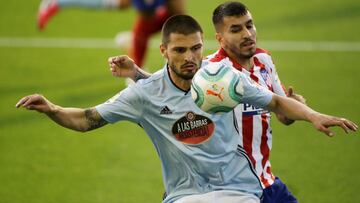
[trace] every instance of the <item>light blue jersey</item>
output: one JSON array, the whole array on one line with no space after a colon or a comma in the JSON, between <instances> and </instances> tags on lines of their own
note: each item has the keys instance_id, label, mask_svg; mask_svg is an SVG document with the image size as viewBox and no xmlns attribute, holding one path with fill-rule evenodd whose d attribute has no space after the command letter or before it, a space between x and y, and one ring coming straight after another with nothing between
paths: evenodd
<instances>
[{"instance_id":1,"label":"light blue jersey","mask_svg":"<svg viewBox=\"0 0 360 203\"><path fill-rule=\"evenodd\" d=\"M249 193L261 197L262 193L262 187L244 151L238 144L238 134L233 116L233 112L216 114L212 115L204 112L196 106L189 92L185 92L174 85L169 76L169 70L165 67L147 79L138 81L136 84L125 89L108 101L95 108L107 122L114 123L121 120L130 120L142 126L154 144L162 163L163 179L167 195L163 203L170 203L183 197L189 195L211 192L217 190L234 190ZM252 83L245 75L241 74L244 85L244 102L251 103L256 106L264 107L272 100L272 93Z\"/></svg>"}]
</instances>

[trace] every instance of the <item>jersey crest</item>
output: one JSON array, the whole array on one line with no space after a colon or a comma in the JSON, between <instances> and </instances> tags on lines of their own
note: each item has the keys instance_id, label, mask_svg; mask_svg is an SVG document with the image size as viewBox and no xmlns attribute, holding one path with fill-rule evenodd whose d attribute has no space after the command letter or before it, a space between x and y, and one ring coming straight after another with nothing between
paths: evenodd
<instances>
[{"instance_id":1,"label":"jersey crest","mask_svg":"<svg viewBox=\"0 0 360 203\"><path fill-rule=\"evenodd\" d=\"M177 120L173 125L172 130L172 132L176 139L181 142L185 144L199 144L206 141L207 140L213 135L215 127L215 125L212 120L204 116L195 114L194 112L187 112L186 115Z\"/></svg>"},{"instance_id":2,"label":"jersey crest","mask_svg":"<svg viewBox=\"0 0 360 203\"><path fill-rule=\"evenodd\" d=\"M268 72L265 68L261 68L260 70L260 74L262 77L264 81L269 88L271 88L272 84L271 86L271 78Z\"/></svg>"}]
</instances>

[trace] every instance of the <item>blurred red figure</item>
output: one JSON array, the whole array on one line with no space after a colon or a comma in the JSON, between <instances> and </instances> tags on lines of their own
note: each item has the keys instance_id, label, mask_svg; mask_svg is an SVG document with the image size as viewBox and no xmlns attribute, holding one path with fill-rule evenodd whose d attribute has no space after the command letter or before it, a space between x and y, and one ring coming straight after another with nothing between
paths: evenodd
<instances>
[{"instance_id":1,"label":"blurred red figure","mask_svg":"<svg viewBox=\"0 0 360 203\"><path fill-rule=\"evenodd\" d=\"M163 24L170 16L185 13L185 0L42 0L39 10L37 24L39 29L43 31L51 18L57 14L61 9L73 7L103 9L126 9L132 5L137 11L137 17L133 27L131 37L123 39L126 41L131 40L130 50L130 54L138 66L142 67L143 65L150 37L161 30Z\"/></svg>"}]
</instances>

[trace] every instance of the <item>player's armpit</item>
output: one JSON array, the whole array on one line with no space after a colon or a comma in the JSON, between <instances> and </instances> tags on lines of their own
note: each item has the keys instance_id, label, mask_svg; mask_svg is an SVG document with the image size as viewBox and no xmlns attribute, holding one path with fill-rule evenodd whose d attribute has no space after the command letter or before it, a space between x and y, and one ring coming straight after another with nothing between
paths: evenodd
<instances>
[{"instance_id":1,"label":"player's armpit","mask_svg":"<svg viewBox=\"0 0 360 203\"><path fill-rule=\"evenodd\" d=\"M107 124L108 122L102 118L100 114L99 114L95 108L89 108L84 110L86 122L88 127L87 127L86 131L90 131L91 130L96 129L103 126Z\"/></svg>"}]
</instances>

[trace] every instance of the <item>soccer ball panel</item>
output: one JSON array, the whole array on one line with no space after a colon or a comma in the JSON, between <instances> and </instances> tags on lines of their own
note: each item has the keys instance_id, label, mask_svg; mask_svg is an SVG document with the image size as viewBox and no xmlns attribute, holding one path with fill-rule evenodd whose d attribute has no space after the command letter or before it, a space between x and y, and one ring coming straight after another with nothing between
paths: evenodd
<instances>
[{"instance_id":1,"label":"soccer ball panel","mask_svg":"<svg viewBox=\"0 0 360 203\"><path fill-rule=\"evenodd\" d=\"M232 67L227 66L221 63L209 63L200 69L195 75L192 82L191 91L192 97L196 104L198 106L203 110L210 113L223 112L228 112L230 111L241 102L243 93L243 88L241 80L236 70Z\"/></svg>"}]
</instances>

